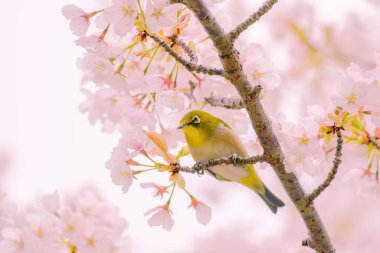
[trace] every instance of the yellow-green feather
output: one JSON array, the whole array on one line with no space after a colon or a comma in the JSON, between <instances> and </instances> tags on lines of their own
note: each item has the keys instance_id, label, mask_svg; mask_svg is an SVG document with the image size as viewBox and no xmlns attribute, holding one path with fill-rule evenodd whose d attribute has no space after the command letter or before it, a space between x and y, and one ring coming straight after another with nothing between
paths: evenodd
<instances>
[{"instance_id":1,"label":"yellow-green feather","mask_svg":"<svg viewBox=\"0 0 380 253\"><path fill-rule=\"evenodd\" d=\"M264 185L262 181L259 177L254 168L253 165L248 165L250 166L246 167L249 173L249 175L241 180L241 184L253 190L258 194L260 195L264 195L265 193L265 189Z\"/></svg>"},{"instance_id":2,"label":"yellow-green feather","mask_svg":"<svg viewBox=\"0 0 380 253\"><path fill-rule=\"evenodd\" d=\"M252 164L248 169L250 174L246 177L242 179L240 183L245 186L256 192L263 200L267 205L273 213L276 213L278 208L284 206L284 203L268 189L259 177L256 172Z\"/></svg>"},{"instance_id":3,"label":"yellow-green feather","mask_svg":"<svg viewBox=\"0 0 380 253\"><path fill-rule=\"evenodd\" d=\"M203 145L212 137L215 132L218 125L222 124L229 128L231 127L227 123L220 119L204 111L200 110L195 110L188 113L181 119L180 123L183 124L191 122L194 116L198 116L201 120L198 126L194 126L190 125L183 128L187 142L191 146L195 147L199 147Z\"/></svg>"}]
</instances>

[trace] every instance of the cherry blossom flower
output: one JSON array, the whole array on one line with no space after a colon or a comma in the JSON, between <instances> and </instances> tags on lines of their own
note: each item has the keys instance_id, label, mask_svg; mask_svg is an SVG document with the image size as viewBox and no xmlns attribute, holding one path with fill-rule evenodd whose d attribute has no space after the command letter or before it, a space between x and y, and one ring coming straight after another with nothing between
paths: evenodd
<instances>
[{"instance_id":1,"label":"cherry blossom flower","mask_svg":"<svg viewBox=\"0 0 380 253\"><path fill-rule=\"evenodd\" d=\"M111 87L120 93L124 92L128 92L128 87L126 79L120 72L118 69L116 69L108 58L104 58L102 54L96 54L90 53L85 55L82 60L78 62L78 66L86 73L83 79L83 83L90 81L95 83L99 86L103 86L107 85Z\"/></svg>"},{"instance_id":2,"label":"cherry blossom flower","mask_svg":"<svg viewBox=\"0 0 380 253\"><path fill-rule=\"evenodd\" d=\"M280 85L280 79L279 74L275 73L273 65L265 54L264 49L258 44L252 43L247 47L246 51L249 52L250 57L247 60L244 65L244 68L247 73L248 78L252 83L256 85L260 84L267 89L273 89Z\"/></svg>"},{"instance_id":3,"label":"cherry blossom flower","mask_svg":"<svg viewBox=\"0 0 380 253\"><path fill-rule=\"evenodd\" d=\"M112 152L111 157L106 163L106 167L111 171L111 176L112 180L115 185L121 185L123 193L126 193L132 183L134 174L129 165L131 160L143 151L146 145L147 141L147 136L138 138L135 138L140 135L133 135L130 137L124 137L119 140L118 146L115 147ZM128 151L132 148L132 152Z\"/></svg>"},{"instance_id":4,"label":"cherry blossom flower","mask_svg":"<svg viewBox=\"0 0 380 253\"><path fill-rule=\"evenodd\" d=\"M70 208L65 208L61 210L60 214L61 220L59 225L61 229L63 236L64 236L70 240L73 244L78 244L78 243L81 239L81 230L85 225L82 214L76 212Z\"/></svg>"},{"instance_id":5,"label":"cherry blossom flower","mask_svg":"<svg viewBox=\"0 0 380 253\"><path fill-rule=\"evenodd\" d=\"M133 23L137 15L137 1L133 0L113 0L113 5L105 9L103 13L104 19L109 23L111 23L116 34L120 36L124 36L127 32L131 30L133 26Z\"/></svg>"},{"instance_id":6,"label":"cherry blossom flower","mask_svg":"<svg viewBox=\"0 0 380 253\"><path fill-rule=\"evenodd\" d=\"M380 196L380 181L378 177L378 176L369 169L365 168L366 169L352 169L345 174L343 178L343 181L353 186L357 192L364 195L368 195L370 194Z\"/></svg>"},{"instance_id":7,"label":"cherry blossom flower","mask_svg":"<svg viewBox=\"0 0 380 253\"><path fill-rule=\"evenodd\" d=\"M24 252L26 245L25 246L25 241L23 233L21 229L10 227L9 227L2 229L1 234L4 240L0 240L0 248L1 252L11 252L9 253L18 252Z\"/></svg>"},{"instance_id":8,"label":"cherry blossom flower","mask_svg":"<svg viewBox=\"0 0 380 253\"><path fill-rule=\"evenodd\" d=\"M207 225L210 222L211 218L211 209L209 206L202 202L197 200L195 197L191 196L191 203L188 208L192 207L193 208L194 208L196 216L198 222L203 225Z\"/></svg>"},{"instance_id":9,"label":"cherry blossom flower","mask_svg":"<svg viewBox=\"0 0 380 253\"><path fill-rule=\"evenodd\" d=\"M67 201L63 203L59 201L58 193L42 197L42 199L28 206L14 217L12 221L7 227L2 229L0 239L0 252L14 253L29 252L53 252L62 253L73 252L74 247L78 252L91 253L129 252L129 247L126 236L123 235L127 225L126 221L119 216L117 209L110 207L97 196L94 189L87 188L68 198L73 200L74 204Z\"/></svg>"},{"instance_id":10,"label":"cherry blossom flower","mask_svg":"<svg viewBox=\"0 0 380 253\"><path fill-rule=\"evenodd\" d=\"M327 115L326 110L325 110L319 105L311 105L307 107L307 112L312 121L316 123L317 124L312 124L312 122L308 125L311 127L310 131L313 132L317 132L319 129L321 125L333 125L333 121L332 123L327 117Z\"/></svg>"},{"instance_id":11,"label":"cherry blossom flower","mask_svg":"<svg viewBox=\"0 0 380 253\"><path fill-rule=\"evenodd\" d=\"M55 216L45 213L33 212L25 215L25 220L27 224L27 227L25 235L25 243L31 247L37 252L59 251L58 250L61 246L56 239L59 238L59 232L57 228L57 220Z\"/></svg>"},{"instance_id":12,"label":"cherry blossom flower","mask_svg":"<svg viewBox=\"0 0 380 253\"><path fill-rule=\"evenodd\" d=\"M172 5L170 5L170 1L166 0L148 0L146 8L145 17L146 23L149 29L155 33L159 32L161 29L167 31L175 25L177 20L176 16L178 8Z\"/></svg>"},{"instance_id":13,"label":"cherry blossom flower","mask_svg":"<svg viewBox=\"0 0 380 253\"><path fill-rule=\"evenodd\" d=\"M107 59L98 55L99 54L87 54L79 61L78 62L78 66L85 74L83 80L83 82L90 81L95 83L100 86L107 84L108 77L113 74L114 70L114 68L111 62Z\"/></svg>"},{"instance_id":14,"label":"cherry blossom flower","mask_svg":"<svg viewBox=\"0 0 380 253\"><path fill-rule=\"evenodd\" d=\"M124 67L121 72L126 78L128 89L131 95L142 94L140 93L146 94L150 94L159 91L160 87L155 87L153 84L147 83L147 76L149 75L144 75L144 64L138 56L131 55L126 56L126 61Z\"/></svg>"},{"instance_id":15,"label":"cherry blossom flower","mask_svg":"<svg viewBox=\"0 0 380 253\"><path fill-rule=\"evenodd\" d=\"M161 106L167 108L172 111L179 112L183 111L183 110L189 106L189 101L188 97L181 92L180 92L176 90L165 90L167 91L160 92L157 96L157 106Z\"/></svg>"},{"instance_id":16,"label":"cherry blossom flower","mask_svg":"<svg viewBox=\"0 0 380 253\"><path fill-rule=\"evenodd\" d=\"M342 89L341 95L335 96L332 97L332 103L337 106L341 107L345 110L346 110L351 114L356 114L359 107L367 105L367 94L364 86L361 84L356 83L355 81L350 78L344 78L343 85L344 83L343 91Z\"/></svg>"},{"instance_id":17,"label":"cherry blossom flower","mask_svg":"<svg viewBox=\"0 0 380 253\"><path fill-rule=\"evenodd\" d=\"M87 113L90 124L94 124L99 120L102 124L102 131L109 133L115 131L122 121L124 117L126 117L128 111L134 109L134 102L131 97L121 94L110 88L99 89L95 92L91 92L90 90L84 88L82 91L86 97L85 101L80 104L79 108L82 113Z\"/></svg>"},{"instance_id":18,"label":"cherry blossom flower","mask_svg":"<svg viewBox=\"0 0 380 253\"><path fill-rule=\"evenodd\" d=\"M163 186L153 183L141 183L140 186L145 189L148 188L153 188L154 190L153 195L156 197L160 196L162 200L164 194L167 193L168 193L167 187Z\"/></svg>"},{"instance_id":19,"label":"cherry blossom flower","mask_svg":"<svg viewBox=\"0 0 380 253\"><path fill-rule=\"evenodd\" d=\"M78 36L82 36L86 34L90 25L90 18L96 14L98 12L88 13L87 13L80 8L73 4L69 5L67 5L62 8L62 13L66 18L70 20L70 28L74 34Z\"/></svg>"},{"instance_id":20,"label":"cherry blossom flower","mask_svg":"<svg viewBox=\"0 0 380 253\"><path fill-rule=\"evenodd\" d=\"M77 46L79 46L85 49L90 52L96 52L97 56L99 56L106 59L112 58L116 58L121 55L123 51L121 48L115 47L111 47L104 41L104 37L101 35L102 36L93 35L89 35L91 36L86 36L78 38L75 42Z\"/></svg>"},{"instance_id":21,"label":"cherry blossom flower","mask_svg":"<svg viewBox=\"0 0 380 253\"><path fill-rule=\"evenodd\" d=\"M180 173L172 173L169 179L169 181L174 182L179 188L184 189L185 189L186 185L186 182L182 174Z\"/></svg>"},{"instance_id":22,"label":"cherry blossom flower","mask_svg":"<svg viewBox=\"0 0 380 253\"><path fill-rule=\"evenodd\" d=\"M312 132L306 127L293 126L288 133L282 137L286 154L285 162L286 168L289 172L295 172L300 175L304 172L312 176L319 175L322 171L323 167L324 155L323 150L321 146L318 141L317 132ZM311 121L304 121L305 126Z\"/></svg>"},{"instance_id":23,"label":"cherry blossom flower","mask_svg":"<svg viewBox=\"0 0 380 253\"><path fill-rule=\"evenodd\" d=\"M155 128L157 121L155 117L153 112L150 112L142 108L140 108L135 106L133 107L125 108L127 109L120 121L120 132L121 132L126 135L129 135L129 133L137 133L141 135L143 129L148 130L152 130Z\"/></svg>"},{"instance_id":24,"label":"cherry blossom flower","mask_svg":"<svg viewBox=\"0 0 380 253\"><path fill-rule=\"evenodd\" d=\"M88 253L93 252L108 252L111 248L109 235L108 237L107 233L107 229L102 228L100 229L95 226L95 224L87 224L83 230L82 228L82 233L80 238L81 240L75 245L79 253L80 252L84 252Z\"/></svg>"},{"instance_id":25,"label":"cherry blossom flower","mask_svg":"<svg viewBox=\"0 0 380 253\"><path fill-rule=\"evenodd\" d=\"M123 193L127 192L133 180L133 172L127 162L138 154L136 152L130 153L123 145L119 145L113 149L113 153L112 151L111 159L106 162L106 168L111 171L111 177L114 184L122 186ZM121 141L120 144L124 143Z\"/></svg>"},{"instance_id":26,"label":"cherry blossom flower","mask_svg":"<svg viewBox=\"0 0 380 253\"><path fill-rule=\"evenodd\" d=\"M174 220L173 220L171 215L172 211L169 209L169 205L167 202L166 204L162 206L158 206L148 210L143 214L146 216L153 214L152 215L148 220L148 224L151 226L160 226L164 229L168 231L170 231L172 228L174 224Z\"/></svg>"}]
</instances>

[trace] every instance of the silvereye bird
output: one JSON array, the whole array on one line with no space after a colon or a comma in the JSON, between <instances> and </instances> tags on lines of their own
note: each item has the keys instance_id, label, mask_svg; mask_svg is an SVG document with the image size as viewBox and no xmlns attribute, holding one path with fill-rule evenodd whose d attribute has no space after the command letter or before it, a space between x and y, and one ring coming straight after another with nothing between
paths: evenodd
<instances>
[{"instance_id":1,"label":"silvereye bird","mask_svg":"<svg viewBox=\"0 0 380 253\"><path fill-rule=\"evenodd\" d=\"M234 154L244 157L249 157L247 152L241 141L228 124L221 119L214 116L204 111L199 110L195 110L186 114L180 121L181 124L178 128L183 130L193 159L197 162L205 162L209 160L233 155ZM237 182L249 188L257 193L264 201L273 213L277 213L277 208L284 206L284 203L269 190L264 184L256 172L253 165L236 166L224 164L208 168L207 172L217 179L224 181L232 181Z\"/></svg>"}]
</instances>

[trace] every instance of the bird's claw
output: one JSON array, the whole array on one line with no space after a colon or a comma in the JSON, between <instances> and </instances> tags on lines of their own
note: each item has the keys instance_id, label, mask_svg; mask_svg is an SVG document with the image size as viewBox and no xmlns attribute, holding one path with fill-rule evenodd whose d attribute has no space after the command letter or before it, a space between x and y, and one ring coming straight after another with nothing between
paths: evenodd
<instances>
[{"instance_id":1,"label":"bird's claw","mask_svg":"<svg viewBox=\"0 0 380 253\"><path fill-rule=\"evenodd\" d=\"M231 155L230 159L231 159L233 165L236 166L237 166L238 162L237 159L238 161L238 157L236 153L232 154L234 155Z\"/></svg>"},{"instance_id":2,"label":"bird's claw","mask_svg":"<svg viewBox=\"0 0 380 253\"><path fill-rule=\"evenodd\" d=\"M197 165L196 163L193 167L195 171L198 175L199 176L203 175L204 173L204 169L203 171L202 165L197 163Z\"/></svg>"},{"instance_id":3,"label":"bird's claw","mask_svg":"<svg viewBox=\"0 0 380 253\"><path fill-rule=\"evenodd\" d=\"M201 170L197 170L197 175L200 176L204 175L205 173L203 169L199 169Z\"/></svg>"}]
</instances>

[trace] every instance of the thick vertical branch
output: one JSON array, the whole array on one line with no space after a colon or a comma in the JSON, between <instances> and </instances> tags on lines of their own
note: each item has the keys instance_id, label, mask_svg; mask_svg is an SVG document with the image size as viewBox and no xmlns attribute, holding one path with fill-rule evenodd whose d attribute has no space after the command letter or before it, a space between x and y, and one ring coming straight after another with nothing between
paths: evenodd
<instances>
[{"instance_id":1,"label":"thick vertical branch","mask_svg":"<svg viewBox=\"0 0 380 253\"><path fill-rule=\"evenodd\" d=\"M214 45L218 51L225 73L224 77L233 84L239 93L249 114L254 129L264 150L264 154L270 158L270 163L280 180L284 188L297 208L309 232L309 236L308 245L318 252L330 253L335 251L325 228L312 202L309 206L304 204L304 198L307 196L296 177L293 173L287 173L285 170L283 153L266 114L257 95L253 92L253 88L242 69L239 58L237 54L232 41L216 21L202 0L188 0L181 2L187 5L190 10L194 13L212 40Z\"/></svg>"}]
</instances>

